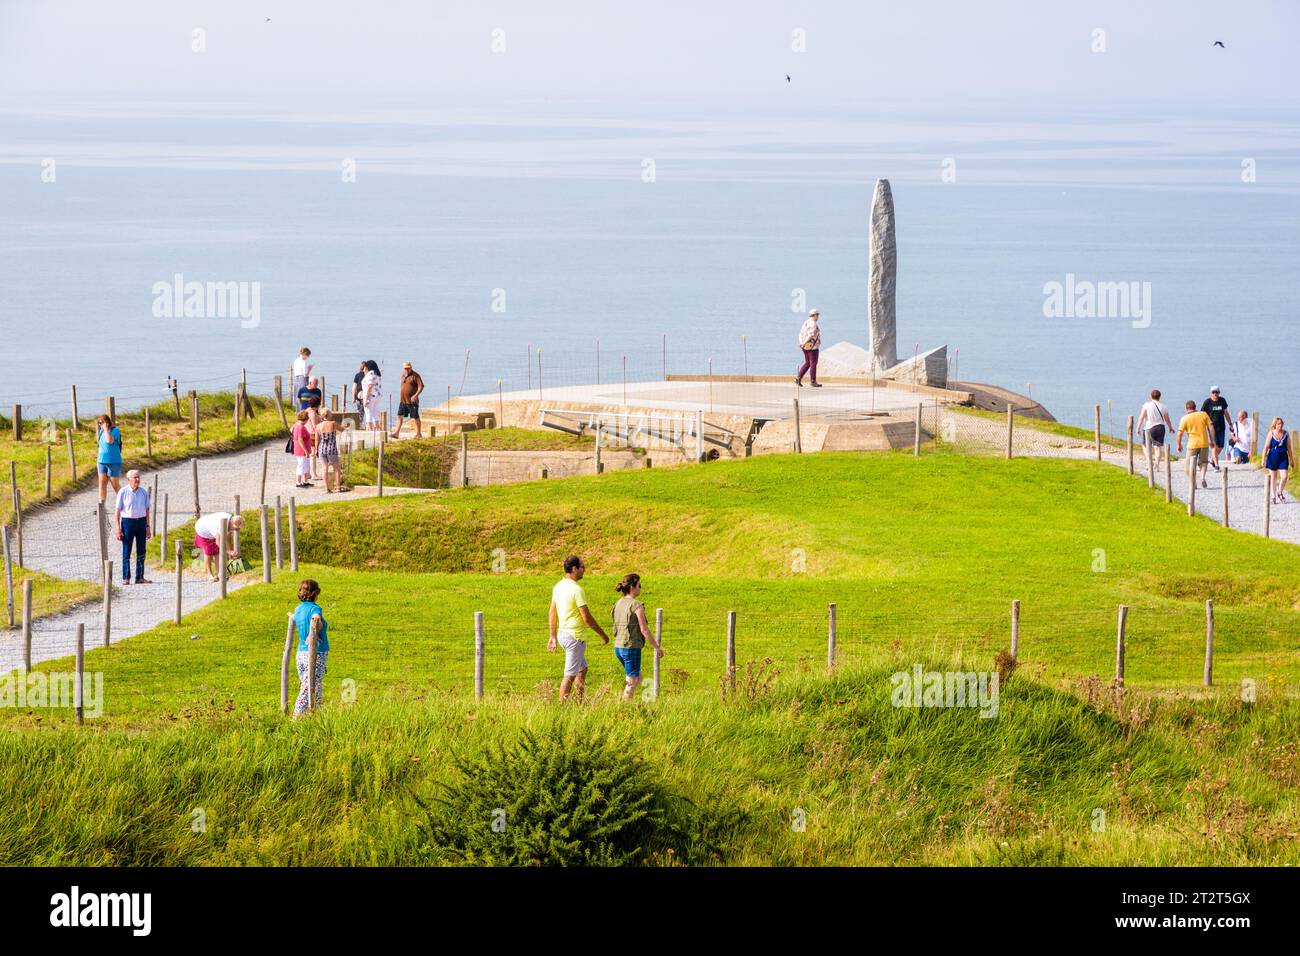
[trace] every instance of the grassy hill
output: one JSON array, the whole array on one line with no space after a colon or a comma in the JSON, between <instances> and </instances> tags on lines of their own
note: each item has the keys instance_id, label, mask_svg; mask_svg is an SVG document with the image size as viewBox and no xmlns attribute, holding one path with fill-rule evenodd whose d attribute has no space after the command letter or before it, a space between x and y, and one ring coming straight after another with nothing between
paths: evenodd
<instances>
[{"instance_id":1,"label":"grassy hill","mask_svg":"<svg viewBox=\"0 0 1300 956\"><path fill-rule=\"evenodd\" d=\"M332 642L323 713L294 725L278 715L279 660L297 578L288 574L112 648L87 651L87 670L104 672L105 714L77 730L61 710L0 710L0 862L173 862L390 863L482 861L496 844L459 843L416 799L488 800L463 769L558 723L571 737L565 753L586 753L585 741L606 734L616 755L641 755L646 805L660 808L641 824L642 862L813 863L1223 863L1285 860L1300 830L1300 706L1288 692L1298 673L1297 549L1191 519L1140 481L1093 462L976 459L940 452L926 456L834 454L783 456L299 509L302 573L320 580ZM584 584L599 618L607 618L614 580L632 569L644 573L646 606L665 608L664 686L658 701L624 708L615 703L622 676L609 649L592 642L589 705L559 709L552 701L561 661L545 650L548 593L568 552L582 553L590 569ZM988 671L1009 641L1009 601L1022 600L1021 660L993 720L972 711L892 708L890 675L913 667ZM1109 690L1117 604L1129 604L1128 691ZM473 611L486 614L488 699L472 701ZM726 611L737 613L741 691L724 694L722 678ZM1216 688L1200 689L1206 597L1216 601ZM825 677L827 603L838 604L840 668ZM196 837L189 815L198 806L214 824ZM551 858L531 844L513 862ZM1259 698L1243 703L1240 681L1253 681ZM806 814L806 830L791 829L795 809ZM244 550L258 552L255 523Z\"/></svg>"}]
</instances>

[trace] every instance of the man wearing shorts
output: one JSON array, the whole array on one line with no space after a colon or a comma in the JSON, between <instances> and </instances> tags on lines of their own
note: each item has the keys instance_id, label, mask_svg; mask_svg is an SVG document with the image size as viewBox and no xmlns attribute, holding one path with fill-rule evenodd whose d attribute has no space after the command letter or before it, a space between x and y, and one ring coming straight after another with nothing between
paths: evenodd
<instances>
[{"instance_id":1,"label":"man wearing shorts","mask_svg":"<svg viewBox=\"0 0 1300 956\"><path fill-rule=\"evenodd\" d=\"M1181 453L1184 433L1188 435L1188 453L1186 459L1186 467L1189 484L1194 484L1198 466L1201 473L1201 487L1208 487L1205 476L1208 465L1210 449L1213 445L1213 436L1210 416L1205 411L1198 411L1194 402L1190 400L1185 403L1186 413L1180 421L1177 434L1177 450Z\"/></svg>"},{"instance_id":2,"label":"man wearing shorts","mask_svg":"<svg viewBox=\"0 0 1300 956\"><path fill-rule=\"evenodd\" d=\"M564 576L553 588L549 616L549 633L548 650L554 651L559 647L565 652L565 666L559 694L560 702L566 701L571 688L575 690L577 699L582 700L585 687L585 677L588 667L585 654L587 640L578 636L586 626L598 633L605 644L609 644L609 637L590 612L583 588L578 584L585 572L585 566L579 556L569 556L564 563Z\"/></svg>"},{"instance_id":3,"label":"man wearing shorts","mask_svg":"<svg viewBox=\"0 0 1300 956\"><path fill-rule=\"evenodd\" d=\"M1215 386L1210 389L1210 395L1202 404L1201 411L1208 415L1211 423L1213 434L1213 455L1210 460L1215 470L1219 470L1218 458L1226 446L1227 416L1227 403L1220 393L1219 387Z\"/></svg>"},{"instance_id":4,"label":"man wearing shorts","mask_svg":"<svg viewBox=\"0 0 1300 956\"><path fill-rule=\"evenodd\" d=\"M422 437L422 425L419 409L419 398L425 386L420 375L414 371L409 361L404 363L399 393L396 427L389 437L399 439L405 418L411 418L415 426L417 439Z\"/></svg>"},{"instance_id":5,"label":"man wearing shorts","mask_svg":"<svg viewBox=\"0 0 1300 956\"><path fill-rule=\"evenodd\" d=\"M1160 402L1161 394L1160 389L1153 389L1150 394L1150 400L1142 406L1136 425L1137 431L1143 435L1148 457L1155 468L1162 465L1162 455L1166 453L1164 446L1167 427L1171 432L1173 428L1167 408Z\"/></svg>"}]
</instances>

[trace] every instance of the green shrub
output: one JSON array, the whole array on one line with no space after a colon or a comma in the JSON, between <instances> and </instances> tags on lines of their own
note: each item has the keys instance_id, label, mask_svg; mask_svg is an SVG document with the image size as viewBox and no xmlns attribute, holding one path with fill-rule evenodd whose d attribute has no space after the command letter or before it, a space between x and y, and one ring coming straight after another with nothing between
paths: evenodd
<instances>
[{"instance_id":1,"label":"green shrub","mask_svg":"<svg viewBox=\"0 0 1300 956\"><path fill-rule=\"evenodd\" d=\"M453 757L461 778L443 787L447 794L428 802L415 798L428 817L428 827L420 827L432 856L475 865L623 865L644 861L669 839L665 798L640 760L610 742L604 731L589 738L565 731L557 721L541 736L524 729L512 743L499 743L478 758Z\"/></svg>"}]
</instances>

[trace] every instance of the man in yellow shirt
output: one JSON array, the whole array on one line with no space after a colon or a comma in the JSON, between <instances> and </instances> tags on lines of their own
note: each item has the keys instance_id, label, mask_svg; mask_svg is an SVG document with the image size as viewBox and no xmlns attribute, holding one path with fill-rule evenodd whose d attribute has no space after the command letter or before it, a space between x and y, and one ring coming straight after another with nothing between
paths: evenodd
<instances>
[{"instance_id":1,"label":"man in yellow shirt","mask_svg":"<svg viewBox=\"0 0 1300 956\"><path fill-rule=\"evenodd\" d=\"M575 689L577 700L582 701L585 687L585 677L588 667L585 655L586 641L578 636L584 627L589 627L600 635L604 643L609 644L609 637L589 611L583 588L578 584L585 572L585 566L579 556L569 556L564 563L564 576L553 588L549 616L549 633L548 650L555 651L559 646L565 651L565 667L559 693L561 703L567 698L571 688Z\"/></svg>"},{"instance_id":2,"label":"man in yellow shirt","mask_svg":"<svg viewBox=\"0 0 1300 956\"><path fill-rule=\"evenodd\" d=\"M1198 411L1195 402L1189 401L1185 402L1186 413L1179 422L1177 437L1177 450L1181 453L1184 433L1188 438L1188 449L1186 463L1189 485L1196 481L1196 469L1199 465L1201 476L1201 487L1208 487L1205 477L1209 461L1209 450L1213 443L1212 423L1209 415L1202 411Z\"/></svg>"}]
</instances>

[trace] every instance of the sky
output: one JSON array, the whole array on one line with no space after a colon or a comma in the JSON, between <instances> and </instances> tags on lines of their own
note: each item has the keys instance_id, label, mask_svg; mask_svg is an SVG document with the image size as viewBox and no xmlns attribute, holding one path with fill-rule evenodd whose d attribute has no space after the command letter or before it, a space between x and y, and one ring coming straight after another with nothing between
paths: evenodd
<instances>
[{"instance_id":1,"label":"sky","mask_svg":"<svg viewBox=\"0 0 1300 956\"><path fill-rule=\"evenodd\" d=\"M284 105L300 100L426 97L436 101L628 99L634 103L714 97L770 103L807 98L893 104L944 104L980 100L1115 102L1143 99L1239 104L1293 102L1300 77L1295 48L1300 35L1300 4L1292 0L1091 0L1087 3L1050 0L823 0L663 0L644 4L585 0L478 2L462 0L136 0L0 0L0 105L34 108L65 100L126 102L256 100ZM203 29L204 53L193 51L195 29Z\"/></svg>"}]
</instances>

